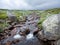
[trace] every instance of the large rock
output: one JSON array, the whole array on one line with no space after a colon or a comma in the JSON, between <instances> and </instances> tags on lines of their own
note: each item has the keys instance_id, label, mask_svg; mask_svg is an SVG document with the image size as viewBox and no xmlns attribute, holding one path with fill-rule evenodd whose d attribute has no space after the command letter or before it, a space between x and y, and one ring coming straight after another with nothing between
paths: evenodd
<instances>
[{"instance_id":1,"label":"large rock","mask_svg":"<svg viewBox=\"0 0 60 45\"><path fill-rule=\"evenodd\" d=\"M38 38L44 41L48 41L47 40L44 36L44 31L42 30L38 32L37 35Z\"/></svg>"},{"instance_id":2,"label":"large rock","mask_svg":"<svg viewBox=\"0 0 60 45\"><path fill-rule=\"evenodd\" d=\"M8 11L7 10L7 15L9 20L13 22L17 21L17 19L16 14L15 16L12 12Z\"/></svg>"},{"instance_id":3,"label":"large rock","mask_svg":"<svg viewBox=\"0 0 60 45\"><path fill-rule=\"evenodd\" d=\"M44 31L44 35L46 39L51 40L56 40L60 38L60 14L55 14L57 15L53 15L47 18L42 24L43 29Z\"/></svg>"},{"instance_id":4,"label":"large rock","mask_svg":"<svg viewBox=\"0 0 60 45\"><path fill-rule=\"evenodd\" d=\"M60 45L60 39L56 41L55 40L54 45Z\"/></svg>"}]
</instances>

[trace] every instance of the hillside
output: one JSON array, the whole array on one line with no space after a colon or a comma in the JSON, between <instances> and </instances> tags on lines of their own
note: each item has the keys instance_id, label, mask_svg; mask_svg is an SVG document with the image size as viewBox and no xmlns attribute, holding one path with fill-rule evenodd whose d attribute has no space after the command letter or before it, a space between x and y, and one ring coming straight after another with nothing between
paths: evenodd
<instances>
[{"instance_id":1,"label":"hillside","mask_svg":"<svg viewBox=\"0 0 60 45\"><path fill-rule=\"evenodd\" d=\"M34 12L38 15L40 16L40 21L38 23L39 28L41 28L41 25L44 20L49 16L55 14L59 14L60 12L60 8L55 8L55 9L43 10L10 10L4 9L0 9L0 19L6 20L8 18L7 13L9 11L13 13L15 16L16 14L18 21L19 19L19 17L22 16L29 15L33 13ZM4 23L0 23L0 28L4 28L5 27L9 25L5 22ZM0 29L0 30L1 30L2 29Z\"/></svg>"}]
</instances>

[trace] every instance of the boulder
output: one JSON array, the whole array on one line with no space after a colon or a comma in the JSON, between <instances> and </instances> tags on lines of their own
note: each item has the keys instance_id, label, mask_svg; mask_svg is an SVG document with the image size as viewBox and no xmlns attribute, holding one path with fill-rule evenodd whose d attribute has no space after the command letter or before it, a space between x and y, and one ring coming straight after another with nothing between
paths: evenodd
<instances>
[{"instance_id":1,"label":"boulder","mask_svg":"<svg viewBox=\"0 0 60 45\"><path fill-rule=\"evenodd\" d=\"M35 35L41 40L46 41L47 41L47 40L44 35L44 31L42 30L40 31Z\"/></svg>"},{"instance_id":2,"label":"boulder","mask_svg":"<svg viewBox=\"0 0 60 45\"><path fill-rule=\"evenodd\" d=\"M46 39L51 40L56 40L60 38L60 14L55 14L57 15L53 15L49 17L44 21L43 21L42 25L43 29L44 32L43 32Z\"/></svg>"},{"instance_id":3,"label":"boulder","mask_svg":"<svg viewBox=\"0 0 60 45\"><path fill-rule=\"evenodd\" d=\"M13 22L17 21L17 19L16 14L15 16L12 12L8 11L7 10L7 15L9 20Z\"/></svg>"},{"instance_id":4,"label":"boulder","mask_svg":"<svg viewBox=\"0 0 60 45\"><path fill-rule=\"evenodd\" d=\"M55 40L54 45L60 45L60 39L56 41Z\"/></svg>"},{"instance_id":5,"label":"boulder","mask_svg":"<svg viewBox=\"0 0 60 45\"><path fill-rule=\"evenodd\" d=\"M9 20L13 22L17 21L17 17L15 16L8 16Z\"/></svg>"}]
</instances>

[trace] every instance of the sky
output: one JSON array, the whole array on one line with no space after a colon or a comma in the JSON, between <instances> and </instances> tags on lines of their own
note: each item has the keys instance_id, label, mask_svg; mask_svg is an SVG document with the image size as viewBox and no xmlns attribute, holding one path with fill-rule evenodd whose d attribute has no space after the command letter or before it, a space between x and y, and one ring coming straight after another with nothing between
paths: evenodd
<instances>
[{"instance_id":1,"label":"sky","mask_svg":"<svg viewBox=\"0 0 60 45\"><path fill-rule=\"evenodd\" d=\"M26 10L42 10L54 8L60 8L60 0L0 0L0 9L13 9Z\"/></svg>"}]
</instances>

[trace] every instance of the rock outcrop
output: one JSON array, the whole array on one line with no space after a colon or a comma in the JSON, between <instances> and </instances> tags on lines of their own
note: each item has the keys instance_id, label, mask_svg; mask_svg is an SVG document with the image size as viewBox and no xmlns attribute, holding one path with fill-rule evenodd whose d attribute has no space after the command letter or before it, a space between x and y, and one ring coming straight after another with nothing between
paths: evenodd
<instances>
[{"instance_id":1,"label":"rock outcrop","mask_svg":"<svg viewBox=\"0 0 60 45\"><path fill-rule=\"evenodd\" d=\"M42 24L44 32L44 36L49 40L56 40L60 38L60 15L58 14L54 15L53 15L47 18Z\"/></svg>"}]
</instances>

